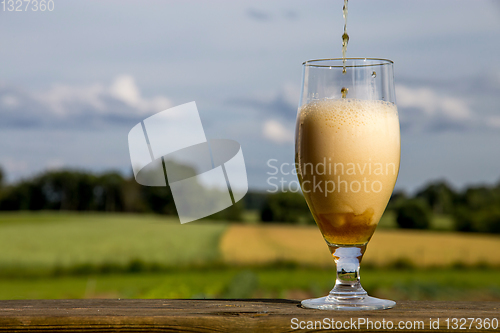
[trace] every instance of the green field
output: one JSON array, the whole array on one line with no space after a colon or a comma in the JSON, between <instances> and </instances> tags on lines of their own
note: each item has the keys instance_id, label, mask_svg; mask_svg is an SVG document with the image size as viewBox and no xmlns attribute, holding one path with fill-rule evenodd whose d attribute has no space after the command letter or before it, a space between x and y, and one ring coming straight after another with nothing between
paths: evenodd
<instances>
[{"instance_id":1,"label":"green field","mask_svg":"<svg viewBox=\"0 0 500 333\"><path fill-rule=\"evenodd\" d=\"M181 225L175 219L153 215L52 213L0 213L0 299L73 298L217 298L275 297L297 299L324 295L334 285L333 264L327 254L325 264L315 265L299 255L280 263L280 256L261 264L235 260L241 254L269 256L273 253L292 252L315 255L315 251L328 252L322 240L318 243L315 227L271 226L251 226L252 234L245 226L202 221ZM407 266L367 266L361 273L363 285L372 295L400 300L409 299L462 300L500 300L500 271L497 266L479 265L463 268L453 267L411 269ZM227 244L234 247L225 248L221 243L234 232L242 240ZM454 233L429 233L432 237L455 238ZM499 255L493 248L484 248L484 254ZM227 262L228 250L237 256ZM313 241L306 243L305 234L310 234ZM489 244L498 245L497 238L491 238ZM287 235L291 244L282 241ZM271 250L257 251L260 246ZM420 244L423 233L416 238ZM300 236L302 243L293 240ZM395 232L382 230L380 234ZM237 253L237 247L243 250Z\"/></svg>"},{"instance_id":2,"label":"green field","mask_svg":"<svg viewBox=\"0 0 500 333\"><path fill-rule=\"evenodd\" d=\"M153 273L107 274L93 275L26 278L0 278L0 299L56 299L79 298L259 298L278 298L301 299L308 297L324 296L334 285L334 270L313 268L269 267L267 268L247 268L243 269L231 268L205 269L186 269ZM371 295L399 300L500 300L500 271L485 269L480 270L464 269L404 270L383 270L366 269L361 272L363 286ZM474 278L481 275L481 285Z\"/></svg>"},{"instance_id":3,"label":"green field","mask_svg":"<svg viewBox=\"0 0 500 333\"><path fill-rule=\"evenodd\" d=\"M50 269L54 267L68 267L88 264L95 265L117 264L124 265L135 260L169 266L178 265L203 265L217 260L219 256L218 249L219 240L227 225L223 223L197 222L182 225L174 219L153 215L112 214L42 213L22 213L0 214L0 269Z\"/></svg>"}]
</instances>

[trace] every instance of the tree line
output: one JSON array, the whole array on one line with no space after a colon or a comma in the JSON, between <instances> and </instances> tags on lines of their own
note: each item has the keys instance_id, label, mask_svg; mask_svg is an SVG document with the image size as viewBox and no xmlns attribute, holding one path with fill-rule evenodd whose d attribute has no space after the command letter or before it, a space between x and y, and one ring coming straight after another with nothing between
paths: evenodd
<instances>
[{"instance_id":1,"label":"tree line","mask_svg":"<svg viewBox=\"0 0 500 333\"><path fill-rule=\"evenodd\" d=\"M457 191L444 181L440 181L429 184L413 195L409 195L403 191L395 192L390 199L387 210L394 212L397 224L400 228L411 229L429 229L434 215L445 215L451 217L453 221L453 227L455 231L471 232L500 233L500 183L493 186L479 186L467 188L461 191ZM314 223L306 203L302 195L298 193L287 192L269 195L261 211L261 221L270 222Z\"/></svg>"},{"instance_id":2,"label":"tree line","mask_svg":"<svg viewBox=\"0 0 500 333\"><path fill-rule=\"evenodd\" d=\"M132 176L126 177L117 172L94 173L76 170L66 170L48 171L33 177L8 185L4 184L4 174L0 168L0 211L29 210L57 210L150 213L173 215L177 214L170 187L152 187L139 185ZM394 212L399 228L429 229L434 215L449 215L453 221L454 229L458 231L500 233L500 185L470 187L458 192L445 182L441 181L429 184L413 195L402 192L394 192L386 210ZM209 217L232 221L242 221L246 210L258 211L261 222L315 224L303 196L299 193L285 192L274 193L250 192L241 201L227 209Z\"/></svg>"},{"instance_id":3,"label":"tree line","mask_svg":"<svg viewBox=\"0 0 500 333\"><path fill-rule=\"evenodd\" d=\"M63 170L59 171L49 171L29 179L22 180L12 185L0 185L0 210L57 210L80 211L129 212L151 212L163 214L176 214L172 195L169 187L147 187L137 184L133 178L127 178L116 172L108 172L100 174L95 174L83 171L71 170Z\"/></svg>"},{"instance_id":4,"label":"tree line","mask_svg":"<svg viewBox=\"0 0 500 333\"><path fill-rule=\"evenodd\" d=\"M117 172L106 172L98 174L79 170L64 170L48 171L33 177L8 185L4 184L4 173L0 168L0 211L9 211L28 210L32 211L47 210L80 211L151 213L170 215L177 215L175 204L171 190L168 186L157 187L143 186L137 183L132 176L126 177ZM213 215L209 218L236 221L242 220L243 203L238 203L223 211ZM184 166L186 175L195 175L195 170Z\"/></svg>"}]
</instances>

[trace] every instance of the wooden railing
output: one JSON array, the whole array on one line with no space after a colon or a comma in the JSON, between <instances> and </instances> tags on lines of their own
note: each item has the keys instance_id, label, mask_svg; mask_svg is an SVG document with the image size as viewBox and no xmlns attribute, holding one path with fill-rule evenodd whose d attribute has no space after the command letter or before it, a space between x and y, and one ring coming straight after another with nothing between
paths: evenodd
<instances>
[{"instance_id":1,"label":"wooden railing","mask_svg":"<svg viewBox=\"0 0 500 333\"><path fill-rule=\"evenodd\" d=\"M224 300L118 300L20 300L0 301L0 331L59 332L161 332L276 332L321 331L333 327L337 331L380 332L387 331L445 331L449 332L500 331L498 324L500 317L500 302L452 302L430 301L400 301L394 309L375 311L327 311L304 309L300 307L300 302L292 300L270 299Z\"/></svg>"}]
</instances>

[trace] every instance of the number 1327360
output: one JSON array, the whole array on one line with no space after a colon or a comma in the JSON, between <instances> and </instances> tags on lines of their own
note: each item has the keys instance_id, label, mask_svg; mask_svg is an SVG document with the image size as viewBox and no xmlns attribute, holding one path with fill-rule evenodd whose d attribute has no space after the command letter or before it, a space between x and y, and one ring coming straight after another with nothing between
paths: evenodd
<instances>
[{"instance_id":1,"label":"number 1327360","mask_svg":"<svg viewBox=\"0 0 500 333\"><path fill-rule=\"evenodd\" d=\"M38 12L53 11L55 6L54 0L2 0L0 3L0 10L7 12L25 12L29 11Z\"/></svg>"}]
</instances>

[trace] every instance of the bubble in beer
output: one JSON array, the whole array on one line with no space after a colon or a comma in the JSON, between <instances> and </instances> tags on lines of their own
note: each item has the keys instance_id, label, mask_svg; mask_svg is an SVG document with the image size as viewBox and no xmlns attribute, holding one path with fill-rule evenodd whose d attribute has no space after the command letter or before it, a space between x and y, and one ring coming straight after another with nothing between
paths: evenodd
<instances>
[{"instance_id":1,"label":"bubble in beer","mask_svg":"<svg viewBox=\"0 0 500 333\"><path fill-rule=\"evenodd\" d=\"M376 78L376 73L377 72L373 71L371 76L373 77L371 78Z\"/></svg>"},{"instance_id":2,"label":"bubble in beer","mask_svg":"<svg viewBox=\"0 0 500 333\"><path fill-rule=\"evenodd\" d=\"M347 97L348 89L349 88L343 87L341 90L341 92L342 98L346 98Z\"/></svg>"}]
</instances>

